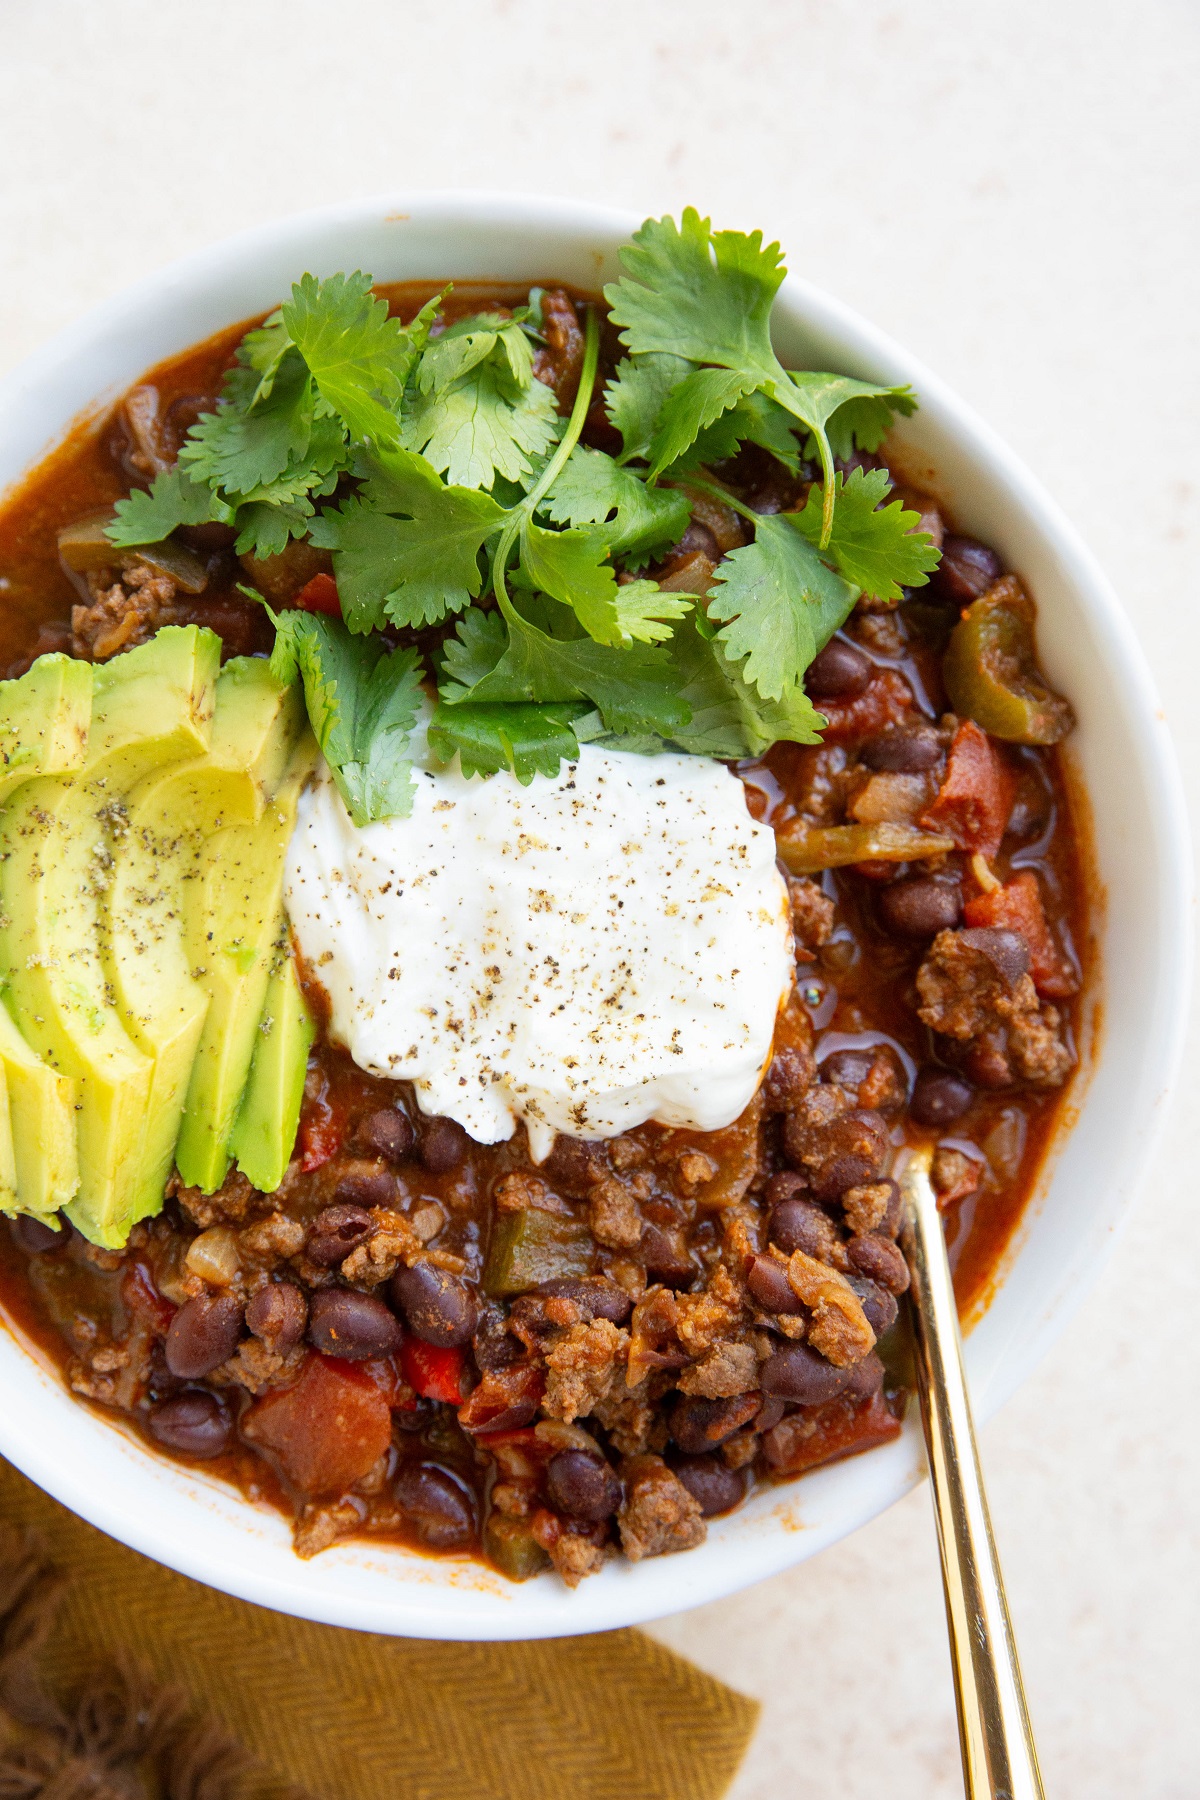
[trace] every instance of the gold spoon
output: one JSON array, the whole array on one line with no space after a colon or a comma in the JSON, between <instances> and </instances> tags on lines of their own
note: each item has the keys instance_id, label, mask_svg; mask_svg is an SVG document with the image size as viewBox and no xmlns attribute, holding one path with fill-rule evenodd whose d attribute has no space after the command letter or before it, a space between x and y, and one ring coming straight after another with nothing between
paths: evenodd
<instances>
[{"instance_id":1,"label":"gold spoon","mask_svg":"<svg viewBox=\"0 0 1200 1800\"><path fill-rule=\"evenodd\" d=\"M1045 1800L1007 1602L989 1516L965 1376L957 1310L941 1221L929 1175L932 1151L913 1151L899 1179L905 1204L902 1243L909 1266L918 1386L935 1511L953 1666L965 1791L969 1800Z\"/></svg>"}]
</instances>

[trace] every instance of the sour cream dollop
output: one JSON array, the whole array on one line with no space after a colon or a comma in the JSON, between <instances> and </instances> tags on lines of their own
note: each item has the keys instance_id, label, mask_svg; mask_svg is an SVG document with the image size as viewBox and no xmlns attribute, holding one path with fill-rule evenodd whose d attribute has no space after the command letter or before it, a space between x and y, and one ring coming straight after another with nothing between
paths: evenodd
<instances>
[{"instance_id":1,"label":"sour cream dollop","mask_svg":"<svg viewBox=\"0 0 1200 1800\"><path fill-rule=\"evenodd\" d=\"M650 757L583 746L576 762L523 788L511 774L464 778L457 766L416 772L412 815L356 828L327 772L303 795L288 858L285 901L304 960L330 996L331 1034L367 1072L411 1081L424 1111L454 1118L481 1144L506 1140L524 1119L534 1160L547 1156L556 1134L605 1138L649 1120L712 1131L733 1122L756 1092L792 966L786 887L776 867L774 833L750 818L741 781L715 760L675 753Z\"/></svg>"}]
</instances>

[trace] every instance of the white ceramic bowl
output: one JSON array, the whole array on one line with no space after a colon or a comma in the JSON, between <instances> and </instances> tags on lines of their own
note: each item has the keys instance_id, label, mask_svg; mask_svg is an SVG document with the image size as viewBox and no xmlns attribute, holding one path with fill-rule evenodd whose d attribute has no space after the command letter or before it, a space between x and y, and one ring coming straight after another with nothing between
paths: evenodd
<instances>
[{"instance_id":1,"label":"white ceramic bowl","mask_svg":"<svg viewBox=\"0 0 1200 1800\"><path fill-rule=\"evenodd\" d=\"M929 469L961 528L980 534L1026 581L1040 604L1040 644L1049 678L1072 698L1080 721L1069 752L1092 800L1097 875L1106 900L1098 924L1106 986L1090 998L1084 1064L1071 1103L1072 1125L1055 1148L989 1308L968 1336L967 1359L978 1415L988 1417L1034 1367L1096 1276L1149 1154L1180 1045L1188 986L1190 855L1178 777L1161 712L1135 637L1108 583L1057 508L1012 453L920 363L833 299L792 275L776 303L777 346L784 363L915 385L922 408L899 428L915 467ZM134 1548L195 1578L257 1603L325 1622L417 1637L495 1639L564 1635L636 1623L715 1599L795 1564L856 1528L906 1492L923 1474L919 1426L912 1415L898 1443L757 1495L735 1515L712 1524L700 1550L635 1566L616 1561L571 1594L550 1574L519 1586L470 1563L438 1561L367 1543L336 1547L307 1563L294 1557L283 1518L245 1503L216 1481L165 1462L76 1402L34 1352L0 1332L0 1451L63 1504ZM274 306L301 272L364 268L383 281L428 277L557 278L593 289L617 274L617 253L638 219L563 201L469 193L412 194L328 208L239 236L158 272L73 325L0 384L0 487L16 481L85 412L106 406L151 365L226 326Z\"/></svg>"}]
</instances>

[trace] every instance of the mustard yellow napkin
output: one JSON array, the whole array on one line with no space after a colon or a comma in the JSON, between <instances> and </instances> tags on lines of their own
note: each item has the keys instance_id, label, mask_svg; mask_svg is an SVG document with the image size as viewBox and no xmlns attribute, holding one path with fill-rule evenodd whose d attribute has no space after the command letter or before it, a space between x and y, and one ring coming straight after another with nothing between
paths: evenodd
<instances>
[{"instance_id":1,"label":"mustard yellow napkin","mask_svg":"<svg viewBox=\"0 0 1200 1800\"><path fill-rule=\"evenodd\" d=\"M61 1620L41 1657L50 1685L73 1690L120 1657L133 1655L161 1680L180 1684L195 1704L258 1757L271 1779L298 1784L317 1800L563 1800L629 1800L715 1800L727 1790L754 1729L759 1707L633 1629L563 1640L495 1645L430 1643L348 1631L302 1622L240 1602L148 1561L79 1520L0 1460L0 1520L36 1531L52 1561L67 1577Z\"/></svg>"}]
</instances>

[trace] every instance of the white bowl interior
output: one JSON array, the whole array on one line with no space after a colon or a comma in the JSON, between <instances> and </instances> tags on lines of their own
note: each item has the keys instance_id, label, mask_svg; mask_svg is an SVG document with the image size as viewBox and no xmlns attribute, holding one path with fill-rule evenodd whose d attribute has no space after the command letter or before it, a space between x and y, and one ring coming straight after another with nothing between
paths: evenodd
<instances>
[{"instance_id":1,"label":"white bowl interior","mask_svg":"<svg viewBox=\"0 0 1200 1800\"><path fill-rule=\"evenodd\" d=\"M1071 697L1080 719L1071 754L1093 808L1096 874L1105 900L1096 925L1108 983L1090 999L1085 1064L1071 1101L1073 1128L1059 1139L990 1305L968 1337L966 1356L977 1412L986 1418L1038 1362L1096 1274L1147 1160L1179 1049L1186 1005L1190 860L1178 777L1156 697L1134 636L1108 584L1065 520L1018 460L925 368L836 301L792 276L777 301L777 344L785 362L914 383L922 408L902 429L906 453L952 506L957 523L994 544L1039 600L1042 656L1051 679ZM915 1416L898 1443L757 1495L733 1517L714 1522L701 1549L637 1566L614 1562L571 1594L551 1575L517 1586L475 1564L432 1560L390 1547L348 1544L301 1563L282 1518L242 1501L221 1483L154 1457L129 1433L77 1403L35 1353L0 1333L0 1451L48 1492L110 1534L184 1573L252 1601L325 1622L412 1636L491 1639L564 1635L636 1623L718 1598L803 1559L870 1519L919 1480L924 1463ZM379 280L557 277L588 288L611 278L636 218L564 202L477 194L425 194L362 202L303 216L217 245L153 276L64 332L0 385L0 488L16 481L83 412L105 405L157 361L277 302L300 272L366 268Z\"/></svg>"}]
</instances>

